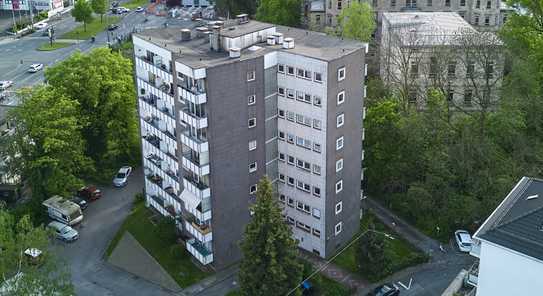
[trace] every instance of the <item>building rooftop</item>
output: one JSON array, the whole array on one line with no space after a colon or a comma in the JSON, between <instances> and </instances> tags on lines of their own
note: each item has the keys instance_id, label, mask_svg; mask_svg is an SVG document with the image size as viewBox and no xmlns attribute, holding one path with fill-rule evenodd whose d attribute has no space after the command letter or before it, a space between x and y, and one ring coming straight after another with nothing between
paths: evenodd
<instances>
[{"instance_id":1,"label":"building rooftop","mask_svg":"<svg viewBox=\"0 0 543 296\"><path fill-rule=\"evenodd\" d=\"M503 201L490 216L474 235L475 238L481 239L543 261L543 180L534 178L523 177Z\"/></svg>"},{"instance_id":2,"label":"building rooftop","mask_svg":"<svg viewBox=\"0 0 543 296\"><path fill-rule=\"evenodd\" d=\"M451 38L461 33L476 33L477 31L467 22L455 12L396 12L394 13L383 13L383 19L389 24L391 29L400 30L401 39L405 43L411 43L416 41L407 39L414 35L405 33L414 33L418 37L416 42L420 43L424 42L424 45L438 45L451 43Z\"/></svg>"},{"instance_id":3,"label":"building rooftop","mask_svg":"<svg viewBox=\"0 0 543 296\"><path fill-rule=\"evenodd\" d=\"M201 27L202 23L194 22L191 27L178 27L170 26L166 28L147 29L133 35L168 50L174 54L176 60L193 68L211 67L218 65L256 57L274 51L285 51L327 61L334 60L365 47L366 43L329 36L323 33L269 24L251 20L244 24L239 24L229 21L225 22L224 27L220 31L221 37L234 38L254 33L263 30L275 28L276 32L282 33L284 38L294 38L295 47L290 49L283 49L281 45L267 45L265 39L261 42L241 49L241 58L231 59L228 52L211 50L209 37L199 37L196 28ZM181 41L181 29L191 29L191 40Z\"/></svg>"}]
</instances>

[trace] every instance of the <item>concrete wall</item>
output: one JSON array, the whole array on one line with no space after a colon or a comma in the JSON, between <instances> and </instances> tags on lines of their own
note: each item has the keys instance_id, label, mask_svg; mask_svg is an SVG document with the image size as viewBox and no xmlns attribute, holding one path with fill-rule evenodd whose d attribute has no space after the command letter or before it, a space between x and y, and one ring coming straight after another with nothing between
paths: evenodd
<instances>
[{"instance_id":1,"label":"concrete wall","mask_svg":"<svg viewBox=\"0 0 543 296\"><path fill-rule=\"evenodd\" d=\"M218 66L207 69L207 83L210 159L210 179L212 211L213 215L212 221L214 264L218 269L241 259L241 255L238 243L250 218L248 207L255 197L249 195L249 188L251 184L256 184L265 172L264 88L263 57ZM257 117L257 127L248 130L248 121L250 117ZM249 174L248 165L256 160L258 164L257 172ZM248 71L256 71L256 80L248 83L246 77ZM248 151L248 141L257 139L257 149L253 151ZM248 96L252 94L256 94L257 104L248 107Z\"/></svg>"},{"instance_id":2,"label":"concrete wall","mask_svg":"<svg viewBox=\"0 0 543 296\"><path fill-rule=\"evenodd\" d=\"M482 240L481 248L477 291L476 296L524 295L539 295L543 289L543 281L540 280L543 273L543 262L538 260L489 243Z\"/></svg>"}]
</instances>

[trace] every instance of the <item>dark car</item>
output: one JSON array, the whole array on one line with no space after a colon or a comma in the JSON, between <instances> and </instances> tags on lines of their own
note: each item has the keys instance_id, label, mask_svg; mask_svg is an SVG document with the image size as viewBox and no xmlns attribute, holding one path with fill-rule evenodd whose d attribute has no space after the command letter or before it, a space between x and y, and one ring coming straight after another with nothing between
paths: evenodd
<instances>
[{"instance_id":1,"label":"dark car","mask_svg":"<svg viewBox=\"0 0 543 296\"><path fill-rule=\"evenodd\" d=\"M78 190L77 195L79 197L84 199L88 201L92 201L98 199L102 197L102 193L100 189L93 185L87 185L89 186L85 186Z\"/></svg>"},{"instance_id":2,"label":"dark car","mask_svg":"<svg viewBox=\"0 0 543 296\"><path fill-rule=\"evenodd\" d=\"M108 26L108 30L111 31L112 31L116 30L119 26L116 24L112 24Z\"/></svg>"},{"instance_id":3,"label":"dark car","mask_svg":"<svg viewBox=\"0 0 543 296\"><path fill-rule=\"evenodd\" d=\"M386 283L386 284L380 286L374 289L373 292L368 293L367 296L399 296L400 294L400 289L390 283Z\"/></svg>"},{"instance_id":4,"label":"dark car","mask_svg":"<svg viewBox=\"0 0 543 296\"><path fill-rule=\"evenodd\" d=\"M111 7L113 7L114 8L119 6L119 2L115 1L111 3Z\"/></svg>"},{"instance_id":5,"label":"dark car","mask_svg":"<svg viewBox=\"0 0 543 296\"><path fill-rule=\"evenodd\" d=\"M80 210L85 210L87 208L88 204L86 200L80 197L76 197L78 196L71 198L71 201L77 204L82 209Z\"/></svg>"}]
</instances>

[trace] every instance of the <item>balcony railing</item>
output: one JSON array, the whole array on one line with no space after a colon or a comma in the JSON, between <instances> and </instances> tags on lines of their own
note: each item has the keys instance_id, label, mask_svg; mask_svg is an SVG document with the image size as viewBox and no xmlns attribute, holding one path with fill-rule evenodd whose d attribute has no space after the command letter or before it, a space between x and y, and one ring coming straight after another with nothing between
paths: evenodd
<instances>
[{"instance_id":1,"label":"balcony railing","mask_svg":"<svg viewBox=\"0 0 543 296\"><path fill-rule=\"evenodd\" d=\"M154 96L152 97L140 96L140 99L152 106L156 108L157 106L157 100Z\"/></svg>"},{"instance_id":2,"label":"balcony railing","mask_svg":"<svg viewBox=\"0 0 543 296\"><path fill-rule=\"evenodd\" d=\"M205 245L194 239L191 239L187 241L186 246L188 251L204 265L206 265L213 262L213 253L206 248Z\"/></svg>"},{"instance_id":3,"label":"balcony railing","mask_svg":"<svg viewBox=\"0 0 543 296\"><path fill-rule=\"evenodd\" d=\"M163 113L171 118L175 120L175 114L174 114L173 110L169 110L171 109L165 106L164 106L160 108L157 108Z\"/></svg>"},{"instance_id":4,"label":"balcony railing","mask_svg":"<svg viewBox=\"0 0 543 296\"><path fill-rule=\"evenodd\" d=\"M146 56L137 56L139 59L152 66L159 68L164 71L169 73L170 72L167 65L162 63L156 63L151 59Z\"/></svg>"},{"instance_id":5,"label":"balcony railing","mask_svg":"<svg viewBox=\"0 0 543 296\"><path fill-rule=\"evenodd\" d=\"M162 187L163 182L163 178L157 174L151 174L147 176L147 179L151 182L159 186L160 187Z\"/></svg>"},{"instance_id":6,"label":"balcony railing","mask_svg":"<svg viewBox=\"0 0 543 296\"><path fill-rule=\"evenodd\" d=\"M186 179L187 181L198 189L200 190L204 190L209 189L209 186L206 184L202 182L197 180L189 174L185 174L184 177L185 181Z\"/></svg>"},{"instance_id":7,"label":"balcony railing","mask_svg":"<svg viewBox=\"0 0 543 296\"><path fill-rule=\"evenodd\" d=\"M143 136L144 139L152 145L157 148L160 149L160 141L161 141L159 137L151 134L152 135L147 135Z\"/></svg>"}]
</instances>

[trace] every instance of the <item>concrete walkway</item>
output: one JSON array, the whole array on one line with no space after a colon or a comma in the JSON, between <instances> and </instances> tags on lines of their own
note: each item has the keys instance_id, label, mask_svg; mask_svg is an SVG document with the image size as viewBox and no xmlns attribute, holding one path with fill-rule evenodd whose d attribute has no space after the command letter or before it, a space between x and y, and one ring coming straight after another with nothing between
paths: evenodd
<instances>
[{"instance_id":1,"label":"concrete walkway","mask_svg":"<svg viewBox=\"0 0 543 296\"><path fill-rule=\"evenodd\" d=\"M172 291L180 291L181 289L174 280L162 267L137 241L129 232L125 232L115 249L112 253L108 260L109 263L126 271L134 275L161 286L162 287Z\"/></svg>"}]
</instances>

